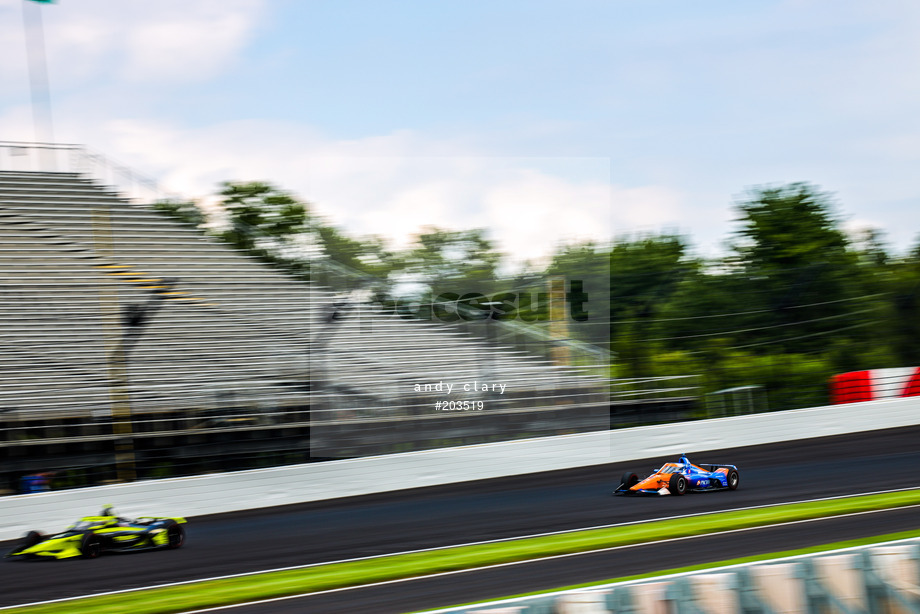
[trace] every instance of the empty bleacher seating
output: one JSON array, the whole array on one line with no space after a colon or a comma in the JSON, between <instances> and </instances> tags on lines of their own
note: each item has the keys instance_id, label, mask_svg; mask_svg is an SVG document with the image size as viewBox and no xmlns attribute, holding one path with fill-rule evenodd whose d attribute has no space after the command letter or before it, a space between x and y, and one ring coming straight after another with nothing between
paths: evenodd
<instances>
[{"instance_id":1,"label":"empty bleacher seating","mask_svg":"<svg viewBox=\"0 0 920 614\"><path fill-rule=\"evenodd\" d=\"M265 429L280 421L295 426L354 424L379 425L441 419L433 410L433 394L415 394L414 385L440 381L504 383L505 393L489 395L489 413L543 415L574 406L595 408L604 418L595 428L604 428L608 409L604 381L467 335L451 325L402 318L369 303L354 300L341 320L328 321L334 302L342 299L334 291L294 278L148 206L135 204L78 173L0 172L0 420L7 426L5 442L68 441L67 437L116 438L116 434L85 430L86 419L112 420L129 407L133 437L167 433L175 435L201 429ZM536 435L592 427L538 419L503 427L508 432ZM52 437L47 429L68 419L83 425ZM125 321L144 307L148 316L138 327ZM436 440L438 428L414 430L421 439ZM342 439L324 439L330 451L342 446ZM411 435L412 429L400 431L389 444ZM371 437L387 429L359 431Z\"/></svg>"}]
</instances>

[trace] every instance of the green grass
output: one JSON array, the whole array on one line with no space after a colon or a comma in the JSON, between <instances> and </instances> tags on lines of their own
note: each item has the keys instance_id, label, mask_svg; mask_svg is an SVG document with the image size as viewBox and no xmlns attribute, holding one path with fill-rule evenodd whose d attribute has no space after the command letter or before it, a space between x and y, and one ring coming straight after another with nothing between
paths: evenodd
<instances>
[{"instance_id":1,"label":"green grass","mask_svg":"<svg viewBox=\"0 0 920 614\"><path fill-rule=\"evenodd\" d=\"M546 536L396 555L220 580L205 581L186 585L23 608L16 611L55 614L109 613L160 614L331 589L563 554L581 552L743 528L857 512L920 504L920 489L906 491L720 513L616 527L576 531ZM232 556L232 545L228 545L228 556Z\"/></svg>"}]
</instances>

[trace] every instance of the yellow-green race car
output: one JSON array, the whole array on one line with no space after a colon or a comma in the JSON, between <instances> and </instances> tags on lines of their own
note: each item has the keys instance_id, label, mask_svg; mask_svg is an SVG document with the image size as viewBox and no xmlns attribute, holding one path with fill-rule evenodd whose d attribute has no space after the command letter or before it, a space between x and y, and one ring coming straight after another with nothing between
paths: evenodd
<instances>
[{"instance_id":1,"label":"yellow-green race car","mask_svg":"<svg viewBox=\"0 0 920 614\"><path fill-rule=\"evenodd\" d=\"M19 546L7 554L6 558L31 559L51 558L60 559L79 557L96 558L106 552L124 552L163 549L175 549L181 547L185 540L184 518L171 517L140 517L130 520L113 515L110 506L106 506L100 516L89 516L82 518L61 533L50 535L45 535L36 531L29 532Z\"/></svg>"}]
</instances>

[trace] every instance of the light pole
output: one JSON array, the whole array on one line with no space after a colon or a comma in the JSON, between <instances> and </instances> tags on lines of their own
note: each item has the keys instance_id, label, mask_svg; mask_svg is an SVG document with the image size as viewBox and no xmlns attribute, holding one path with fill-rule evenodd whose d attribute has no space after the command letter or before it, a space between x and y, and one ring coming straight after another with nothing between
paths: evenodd
<instances>
[{"instance_id":1,"label":"light pole","mask_svg":"<svg viewBox=\"0 0 920 614\"><path fill-rule=\"evenodd\" d=\"M502 301L487 301L479 304L483 307L488 307L485 320L485 335L488 348L486 350L488 358L485 364L486 368L486 381L492 383L491 378L496 375L495 362L495 357L493 348L494 344L494 325L495 315L494 306L502 305Z\"/></svg>"},{"instance_id":2,"label":"light pole","mask_svg":"<svg viewBox=\"0 0 920 614\"><path fill-rule=\"evenodd\" d=\"M130 352L139 339L144 327L155 312L160 309L168 291L177 283L178 279L163 279L158 281L146 303L134 303L125 305L122 314L122 335L108 360L110 376L112 383L113 433L116 437L115 444L115 463L118 476L120 481L133 481L136 477L136 466L133 439L133 418L130 399L128 369Z\"/></svg>"},{"instance_id":3,"label":"light pole","mask_svg":"<svg viewBox=\"0 0 920 614\"><path fill-rule=\"evenodd\" d=\"M50 4L52 0L23 0L23 21L25 33L27 57L30 81L35 140L40 143L54 143L54 138L50 94L41 11L40 4Z\"/></svg>"}]
</instances>

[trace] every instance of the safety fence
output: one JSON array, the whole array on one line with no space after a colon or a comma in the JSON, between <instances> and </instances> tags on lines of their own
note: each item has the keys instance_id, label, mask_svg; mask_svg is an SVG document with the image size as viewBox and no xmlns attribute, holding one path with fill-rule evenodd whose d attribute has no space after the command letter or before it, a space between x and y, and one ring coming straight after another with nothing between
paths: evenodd
<instances>
[{"instance_id":1,"label":"safety fence","mask_svg":"<svg viewBox=\"0 0 920 614\"><path fill-rule=\"evenodd\" d=\"M755 563L660 577L639 581L617 583L580 590L437 610L443 614L696 614L720 612L754 614L796 613L813 614L835 613L844 614L920 614L920 538Z\"/></svg>"},{"instance_id":2,"label":"safety fence","mask_svg":"<svg viewBox=\"0 0 920 614\"><path fill-rule=\"evenodd\" d=\"M141 174L129 167L78 144L0 141L0 170L30 172L78 173L115 190L122 196L136 203L151 203L162 200L176 198L175 194L167 192L154 180Z\"/></svg>"}]
</instances>

